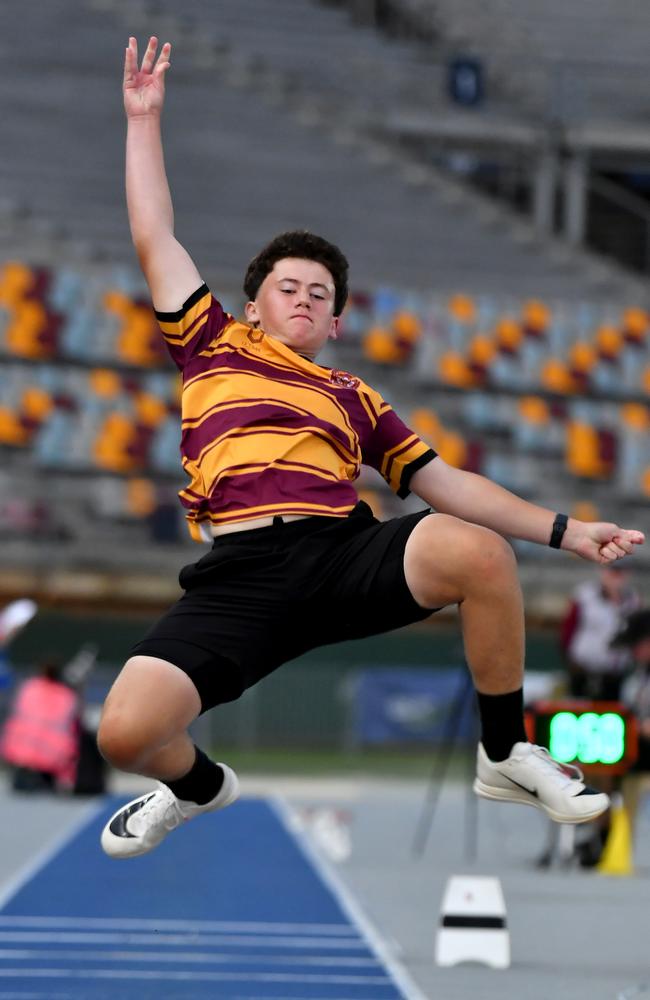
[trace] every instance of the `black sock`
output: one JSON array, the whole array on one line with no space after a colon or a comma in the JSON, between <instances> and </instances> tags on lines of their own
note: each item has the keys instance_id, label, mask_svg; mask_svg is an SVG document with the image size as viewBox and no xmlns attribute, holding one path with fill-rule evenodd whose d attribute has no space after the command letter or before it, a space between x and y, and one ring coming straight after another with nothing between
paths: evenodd
<instances>
[{"instance_id":1,"label":"black sock","mask_svg":"<svg viewBox=\"0 0 650 1000\"><path fill-rule=\"evenodd\" d=\"M528 738L524 727L523 704L523 687L513 692L495 695L477 692L481 725L483 746L488 757L493 761L501 761L508 757L514 744L518 742L527 742Z\"/></svg>"},{"instance_id":2,"label":"black sock","mask_svg":"<svg viewBox=\"0 0 650 1000\"><path fill-rule=\"evenodd\" d=\"M180 778L164 782L177 798L201 805L206 804L214 798L220 790L224 779L223 770L206 756L199 748L195 747L195 761L189 772Z\"/></svg>"}]
</instances>

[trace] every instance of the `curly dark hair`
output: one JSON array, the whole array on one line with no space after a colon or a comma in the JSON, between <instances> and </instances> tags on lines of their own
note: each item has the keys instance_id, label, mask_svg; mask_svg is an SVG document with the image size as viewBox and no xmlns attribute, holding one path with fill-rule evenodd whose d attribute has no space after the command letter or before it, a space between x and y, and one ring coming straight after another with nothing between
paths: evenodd
<instances>
[{"instance_id":1,"label":"curly dark hair","mask_svg":"<svg viewBox=\"0 0 650 1000\"><path fill-rule=\"evenodd\" d=\"M297 258L315 261L327 268L333 279L335 290L334 315L339 316L344 308L348 295L348 261L340 249L323 238L307 231L299 230L282 233L277 236L250 262L245 276L243 288L248 300L254 301L262 283L278 261L287 258Z\"/></svg>"}]
</instances>

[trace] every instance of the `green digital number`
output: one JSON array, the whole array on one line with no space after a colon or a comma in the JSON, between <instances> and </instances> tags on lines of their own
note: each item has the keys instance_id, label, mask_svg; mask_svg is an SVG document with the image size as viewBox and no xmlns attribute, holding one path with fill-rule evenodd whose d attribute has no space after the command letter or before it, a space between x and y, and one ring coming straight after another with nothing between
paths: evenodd
<instances>
[{"instance_id":1,"label":"green digital number","mask_svg":"<svg viewBox=\"0 0 650 1000\"><path fill-rule=\"evenodd\" d=\"M623 718L615 713L605 713L601 715L594 712L585 712L578 716L571 712L558 712L550 720L549 749L552 756L562 762L578 761L585 764L599 763L608 764L615 764L625 755L625 723Z\"/></svg>"},{"instance_id":2,"label":"green digital number","mask_svg":"<svg viewBox=\"0 0 650 1000\"><path fill-rule=\"evenodd\" d=\"M578 751L577 724L577 717L571 712L559 712L552 717L550 722L549 751L556 760L563 762L568 762L576 759Z\"/></svg>"},{"instance_id":3,"label":"green digital number","mask_svg":"<svg viewBox=\"0 0 650 1000\"><path fill-rule=\"evenodd\" d=\"M624 719L616 713L606 713L601 716L600 732L601 736L601 749L600 760L606 764L613 764L621 760L625 752L625 726Z\"/></svg>"}]
</instances>

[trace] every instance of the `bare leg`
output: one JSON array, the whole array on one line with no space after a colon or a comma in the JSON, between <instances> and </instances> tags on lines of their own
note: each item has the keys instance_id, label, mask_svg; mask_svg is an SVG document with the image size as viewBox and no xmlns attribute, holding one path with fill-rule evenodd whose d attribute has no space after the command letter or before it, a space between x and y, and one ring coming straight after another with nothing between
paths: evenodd
<instances>
[{"instance_id":1,"label":"bare leg","mask_svg":"<svg viewBox=\"0 0 650 1000\"><path fill-rule=\"evenodd\" d=\"M415 600L424 607L459 604L466 656L478 694L482 734L477 755L477 776L473 786L478 795L496 801L518 802L544 809L554 821L564 823L588 822L605 812L609 798L568 777L544 750L528 743L524 728L523 705L524 613L514 554L506 541L494 532L443 514L434 514L418 522L405 547L404 566L406 581Z\"/></svg>"},{"instance_id":2,"label":"bare leg","mask_svg":"<svg viewBox=\"0 0 650 1000\"><path fill-rule=\"evenodd\" d=\"M128 660L109 693L104 706L98 734L99 748L106 760L119 769L163 780L173 780L187 773L193 765L195 754L194 745L186 730L201 710L200 698L194 684L184 672L169 662L149 656L137 656Z\"/></svg>"},{"instance_id":3,"label":"bare leg","mask_svg":"<svg viewBox=\"0 0 650 1000\"><path fill-rule=\"evenodd\" d=\"M466 658L477 690L486 694L502 694L518 690L523 684L524 624L523 602L514 555L508 543L496 533L445 514L435 514L425 518L414 528L405 548L404 567L407 584L415 600L424 608L459 604Z\"/></svg>"}]
</instances>

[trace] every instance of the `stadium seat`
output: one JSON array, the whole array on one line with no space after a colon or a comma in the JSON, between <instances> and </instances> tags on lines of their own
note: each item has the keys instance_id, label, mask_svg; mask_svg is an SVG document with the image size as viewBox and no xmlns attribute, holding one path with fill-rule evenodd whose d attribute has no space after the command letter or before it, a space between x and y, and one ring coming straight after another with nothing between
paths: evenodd
<instances>
[{"instance_id":1,"label":"stadium seat","mask_svg":"<svg viewBox=\"0 0 650 1000\"><path fill-rule=\"evenodd\" d=\"M597 428L580 420L572 420L567 424L566 433L566 446L565 459L568 470L574 475L581 478L598 479L605 478L610 470L601 459L600 442Z\"/></svg>"},{"instance_id":2,"label":"stadium seat","mask_svg":"<svg viewBox=\"0 0 650 1000\"><path fill-rule=\"evenodd\" d=\"M646 338L650 324L650 318L645 310L634 307L630 307L624 311L621 321L621 329L625 342L640 345L645 343Z\"/></svg>"},{"instance_id":3,"label":"stadium seat","mask_svg":"<svg viewBox=\"0 0 650 1000\"><path fill-rule=\"evenodd\" d=\"M409 426L425 441L435 447L435 443L441 429L441 424L439 419L433 410L425 407L420 407L410 413L409 422Z\"/></svg>"},{"instance_id":4,"label":"stadium seat","mask_svg":"<svg viewBox=\"0 0 650 1000\"><path fill-rule=\"evenodd\" d=\"M551 321L552 316L551 311L547 305L538 300L530 300L524 303L521 313L521 326L526 335L534 337L542 337L546 332Z\"/></svg>"},{"instance_id":5,"label":"stadium seat","mask_svg":"<svg viewBox=\"0 0 650 1000\"><path fill-rule=\"evenodd\" d=\"M53 334L51 321L44 306L35 299L24 299L16 304L10 314L10 318L5 330L5 345L8 352L14 356L29 359L40 359L53 357L56 352L56 340Z\"/></svg>"},{"instance_id":6,"label":"stadium seat","mask_svg":"<svg viewBox=\"0 0 650 1000\"><path fill-rule=\"evenodd\" d=\"M0 405L0 444L9 446L22 448L28 445L31 436L30 431L27 425L21 418L20 414L3 405Z\"/></svg>"},{"instance_id":7,"label":"stadium seat","mask_svg":"<svg viewBox=\"0 0 650 1000\"><path fill-rule=\"evenodd\" d=\"M543 388L550 392L564 395L573 393L575 390L575 383L566 364L562 362L559 358L549 358L542 366L540 382Z\"/></svg>"},{"instance_id":8,"label":"stadium seat","mask_svg":"<svg viewBox=\"0 0 650 1000\"><path fill-rule=\"evenodd\" d=\"M137 477L128 479L126 485L126 496L125 501L126 513L135 518L140 519L148 517L155 511L157 504L155 486L151 480Z\"/></svg>"},{"instance_id":9,"label":"stadium seat","mask_svg":"<svg viewBox=\"0 0 650 1000\"><path fill-rule=\"evenodd\" d=\"M166 474L171 473L183 478L180 469L180 457L179 453L181 436L180 422L176 416L169 416L159 424L153 436L149 451L151 469Z\"/></svg>"},{"instance_id":10,"label":"stadium seat","mask_svg":"<svg viewBox=\"0 0 650 1000\"><path fill-rule=\"evenodd\" d=\"M475 385L479 380L471 368L464 356L454 351L447 351L440 357L438 365L438 373L441 381L445 384L462 388L469 388Z\"/></svg>"},{"instance_id":11,"label":"stadium seat","mask_svg":"<svg viewBox=\"0 0 650 1000\"><path fill-rule=\"evenodd\" d=\"M11 309L20 304L29 294L34 287L35 273L29 265L16 261L9 261L0 268L0 304Z\"/></svg>"},{"instance_id":12,"label":"stadium seat","mask_svg":"<svg viewBox=\"0 0 650 1000\"><path fill-rule=\"evenodd\" d=\"M644 479L647 467L650 462L650 409L644 404L628 403L620 406L619 417L619 457L617 473L617 485L623 495L634 496L645 492Z\"/></svg>"},{"instance_id":13,"label":"stadium seat","mask_svg":"<svg viewBox=\"0 0 650 1000\"><path fill-rule=\"evenodd\" d=\"M468 325L473 325L477 319L477 308L475 300L471 296L461 293L453 295L449 300L448 305L449 316L459 324Z\"/></svg>"},{"instance_id":14,"label":"stadium seat","mask_svg":"<svg viewBox=\"0 0 650 1000\"><path fill-rule=\"evenodd\" d=\"M73 437L75 422L75 418L72 413L59 409L54 409L35 435L34 442L34 455L37 466L55 468L60 467L64 468L69 466L69 459L70 443Z\"/></svg>"},{"instance_id":15,"label":"stadium seat","mask_svg":"<svg viewBox=\"0 0 650 1000\"><path fill-rule=\"evenodd\" d=\"M135 422L123 413L118 411L113 411L107 415L94 442L93 453L94 461L99 468L115 472L127 472L133 470L138 464L133 449L136 439L137 432Z\"/></svg>"},{"instance_id":16,"label":"stadium seat","mask_svg":"<svg viewBox=\"0 0 650 1000\"><path fill-rule=\"evenodd\" d=\"M379 326L374 326L368 331L363 340L363 347L366 357L376 364L391 365L397 365L402 359L402 353L390 330Z\"/></svg>"}]
</instances>

